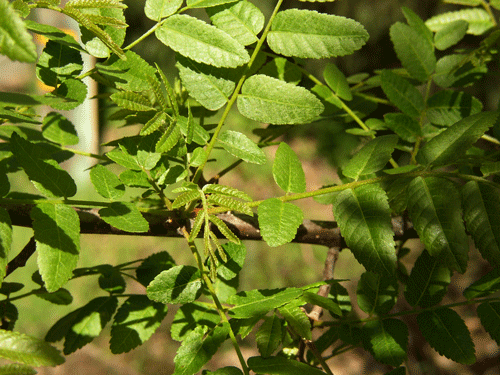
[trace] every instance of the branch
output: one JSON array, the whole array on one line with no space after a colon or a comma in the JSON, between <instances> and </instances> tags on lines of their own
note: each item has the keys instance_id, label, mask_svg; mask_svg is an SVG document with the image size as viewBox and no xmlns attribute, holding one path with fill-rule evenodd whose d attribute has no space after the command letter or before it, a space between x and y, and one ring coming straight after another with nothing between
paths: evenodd
<instances>
[{"instance_id":1,"label":"branch","mask_svg":"<svg viewBox=\"0 0 500 375\"><path fill-rule=\"evenodd\" d=\"M114 228L101 219L97 209L74 208L80 219L80 232L88 234L105 234L164 237L182 237L181 228L190 224L180 219L172 212L166 211L159 213L142 213L150 227L149 231L144 233L131 233ZM344 248L347 247L342 237L336 222L332 221L304 220L302 224L298 229L297 234L293 242ZM253 217L244 215L229 213L225 213L216 215L242 240L262 240L259 228L257 214ZM13 225L25 227L32 227L30 212L33 205L25 204L13 204L11 205L0 205L8 211ZM391 220L396 239L401 240L417 237L411 222L403 217L396 217ZM221 239L225 238L213 225L212 230ZM201 232L199 237L204 236Z\"/></svg>"}]
</instances>

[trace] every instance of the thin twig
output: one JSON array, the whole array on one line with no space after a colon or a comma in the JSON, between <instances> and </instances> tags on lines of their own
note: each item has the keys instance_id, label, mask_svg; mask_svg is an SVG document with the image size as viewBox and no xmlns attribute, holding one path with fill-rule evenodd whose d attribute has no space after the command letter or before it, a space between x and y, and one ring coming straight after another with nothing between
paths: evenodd
<instances>
[{"instance_id":1,"label":"thin twig","mask_svg":"<svg viewBox=\"0 0 500 375\"><path fill-rule=\"evenodd\" d=\"M20 267L24 267L31 256L36 250L36 243L34 237L31 237L30 241L28 242L18 255L11 260L8 264L6 270L6 277L18 268Z\"/></svg>"}]
</instances>

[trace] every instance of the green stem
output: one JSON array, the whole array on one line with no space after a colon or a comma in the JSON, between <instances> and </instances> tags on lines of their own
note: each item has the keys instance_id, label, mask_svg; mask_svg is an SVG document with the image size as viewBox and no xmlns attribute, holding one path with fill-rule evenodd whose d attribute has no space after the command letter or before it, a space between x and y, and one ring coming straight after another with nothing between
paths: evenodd
<instances>
[{"instance_id":1,"label":"green stem","mask_svg":"<svg viewBox=\"0 0 500 375\"><path fill-rule=\"evenodd\" d=\"M229 334L240 363L242 367L243 371L245 375L249 375L249 370L247 366L238 343L225 312L225 310L217 296L216 292L211 280L205 267L201 256L194 242L194 241L189 240L189 234L185 228L182 229L183 234L187 241L191 251L197 263L202 275L202 277L217 308L219 314L223 323L227 323L229 326Z\"/></svg>"},{"instance_id":2,"label":"green stem","mask_svg":"<svg viewBox=\"0 0 500 375\"><path fill-rule=\"evenodd\" d=\"M230 99L227 104L219 122L209 143L206 148L207 160L214 147L220 132L232 107L236 101L242 86L247 78L247 75L251 68L268 34L272 23L283 1L284 0L279 0L265 28L263 33L256 46L244 72L239 81ZM206 161L197 168L192 181L196 184L201 177Z\"/></svg>"},{"instance_id":3,"label":"green stem","mask_svg":"<svg viewBox=\"0 0 500 375\"><path fill-rule=\"evenodd\" d=\"M150 35L155 32L156 29L160 27L163 23L164 21L160 22L159 22L152 27L147 31L143 35L127 46L123 48L124 51L130 49L139 43Z\"/></svg>"},{"instance_id":4,"label":"green stem","mask_svg":"<svg viewBox=\"0 0 500 375\"><path fill-rule=\"evenodd\" d=\"M109 161L109 159L105 156L91 153L66 147L64 146L60 146L60 149L66 151L68 151L74 154L90 157L100 160L107 161Z\"/></svg>"}]
</instances>

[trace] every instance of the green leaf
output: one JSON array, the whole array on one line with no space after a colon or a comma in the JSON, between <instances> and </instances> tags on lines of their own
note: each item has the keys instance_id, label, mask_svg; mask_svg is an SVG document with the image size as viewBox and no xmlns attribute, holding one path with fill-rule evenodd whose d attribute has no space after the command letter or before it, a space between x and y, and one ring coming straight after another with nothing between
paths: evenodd
<instances>
[{"instance_id":1,"label":"green leaf","mask_svg":"<svg viewBox=\"0 0 500 375\"><path fill-rule=\"evenodd\" d=\"M391 213L385 192L378 185L364 185L354 189L348 189L338 194L333 206L333 213L348 246L358 261L368 270L379 274L385 277L393 278L396 267L396 257L390 213Z\"/></svg>"},{"instance_id":2,"label":"green leaf","mask_svg":"<svg viewBox=\"0 0 500 375\"><path fill-rule=\"evenodd\" d=\"M268 358L260 357L250 357L247 362L250 369L257 374L282 375L324 375L323 371L317 368L310 366L305 363L283 357L272 357Z\"/></svg>"},{"instance_id":3,"label":"green leaf","mask_svg":"<svg viewBox=\"0 0 500 375\"><path fill-rule=\"evenodd\" d=\"M65 362L64 358L60 355L59 351L44 341L24 334L19 332L8 331L1 329L0 332L0 357L32 366L56 366Z\"/></svg>"},{"instance_id":4,"label":"green leaf","mask_svg":"<svg viewBox=\"0 0 500 375\"><path fill-rule=\"evenodd\" d=\"M44 83L49 86L56 87L63 81L73 76L80 74L83 68L83 61L80 51L63 44L49 40L38 60L36 70L37 77Z\"/></svg>"},{"instance_id":5,"label":"green leaf","mask_svg":"<svg viewBox=\"0 0 500 375\"><path fill-rule=\"evenodd\" d=\"M243 319L264 314L289 302L299 297L303 294L302 290L298 288L270 289L252 290L240 292L228 298L227 303L236 305L229 310L229 314L232 318L239 319Z\"/></svg>"},{"instance_id":6,"label":"green leaf","mask_svg":"<svg viewBox=\"0 0 500 375\"><path fill-rule=\"evenodd\" d=\"M488 296L497 292L500 290L500 268L496 268L491 271L468 287L463 293L466 298L470 300L476 298Z\"/></svg>"},{"instance_id":7,"label":"green leaf","mask_svg":"<svg viewBox=\"0 0 500 375\"><path fill-rule=\"evenodd\" d=\"M210 194L214 193L216 194L225 195L230 197L239 198L248 201L252 201L252 198L246 193L242 191L232 187L223 185L215 184L207 184L203 186L203 192Z\"/></svg>"},{"instance_id":8,"label":"green leaf","mask_svg":"<svg viewBox=\"0 0 500 375\"><path fill-rule=\"evenodd\" d=\"M461 20L457 20L446 25L437 32L436 33L434 39L436 48L440 50L444 50L454 45L460 41L465 35L469 27L468 21Z\"/></svg>"},{"instance_id":9,"label":"green leaf","mask_svg":"<svg viewBox=\"0 0 500 375\"><path fill-rule=\"evenodd\" d=\"M444 88L462 86L466 86L481 79L488 70L486 64L474 65L469 61L467 61L467 55L454 54L452 55L447 55L438 60L435 74L432 76L436 84Z\"/></svg>"},{"instance_id":10,"label":"green leaf","mask_svg":"<svg viewBox=\"0 0 500 375\"><path fill-rule=\"evenodd\" d=\"M246 255L246 248L244 244L236 244L228 242L222 246L226 253L227 257L227 261L220 264L217 268L217 272L220 277L225 280L230 280L235 278L239 273L242 268L245 261Z\"/></svg>"},{"instance_id":11,"label":"green leaf","mask_svg":"<svg viewBox=\"0 0 500 375\"><path fill-rule=\"evenodd\" d=\"M282 332L282 325L281 320L274 314L270 317L264 317L264 323L260 327L256 333L256 343L260 354L264 357L269 357L278 347L281 342Z\"/></svg>"},{"instance_id":12,"label":"green leaf","mask_svg":"<svg viewBox=\"0 0 500 375\"><path fill-rule=\"evenodd\" d=\"M174 121L168 128L163 134L158 141L156 145L156 153L167 153L173 149L178 143L181 137L181 133L179 128Z\"/></svg>"},{"instance_id":13,"label":"green leaf","mask_svg":"<svg viewBox=\"0 0 500 375\"><path fill-rule=\"evenodd\" d=\"M426 26L424 22L415 12L408 8L403 6L401 9L410 27L416 31L419 35L423 36L429 45L433 46L434 42L433 34L431 30Z\"/></svg>"},{"instance_id":14,"label":"green leaf","mask_svg":"<svg viewBox=\"0 0 500 375\"><path fill-rule=\"evenodd\" d=\"M469 27L467 31L468 34L481 35L494 26L494 24L489 14L484 9L477 8L465 9L440 14L430 18L425 22L429 29L436 33L449 24L456 21L461 20L465 21L469 23Z\"/></svg>"},{"instance_id":15,"label":"green leaf","mask_svg":"<svg viewBox=\"0 0 500 375\"><path fill-rule=\"evenodd\" d=\"M225 150L234 156L250 163L259 164L265 164L267 160L264 151L245 135L239 132L227 130L220 134L217 140Z\"/></svg>"},{"instance_id":16,"label":"green leaf","mask_svg":"<svg viewBox=\"0 0 500 375\"><path fill-rule=\"evenodd\" d=\"M178 56L176 66L179 71L179 76L183 84L190 95L203 106L209 110L214 111L219 109L227 103L236 86L236 76L234 71L218 68L208 65L202 64L186 58Z\"/></svg>"},{"instance_id":17,"label":"green leaf","mask_svg":"<svg viewBox=\"0 0 500 375\"><path fill-rule=\"evenodd\" d=\"M403 23L397 22L390 27L390 36L396 53L403 66L412 78L422 81L426 81L434 71L436 67L436 59L433 48L429 43L425 36L419 33L419 31Z\"/></svg>"},{"instance_id":18,"label":"green leaf","mask_svg":"<svg viewBox=\"0 0 500 375\"><path fill-rule=\"evenodd\" d=\"M171 267L175 265L175 262L168 252L163 251L151 255L142 262L136 270L136 276L139 282L144 286L148 286L151 281L159 274L163 271L170 269Z\"/></svg>"},{"instance_id":19,"label":"green leaf","mask_svg":"<svg viewBox=\"0 0 500 375\"><path fill-rule=\"evenodd\" d=\"M163 18L167 17L173 14L182 6L183 0L146 0L144 10L147 17L155 21L159 21Z\"/></svg>"},{"instance_id":20,"label":"green leaf","mask_svg":"<svg viewBox=\"0 0 500 375\"><path fill-rule=\"evenodd\" d=\"M253 120L261 122L281 125L288 124L308 123L317 118L323 112L324 107L317 97L305 88L284 82L278 79L258 74L260 75L254 75L247 79L243 85L241 93L238 97L237 102L238 109L242 115Z\"/></svg>"},{"instance_id":21,"label":"green leaf","mask_svg":"<svg viewBox=\"0 0 500 375\"><path fill-rule=\"evenodd\" d=\"M417 137L422 136L422 130L419 122L415 119L404 113L388 113L384 115L384 119L386 127L393 131L404 141L412 143L416 142Z\"/></svg>"},{"instance_id":22,"label":"green leaf","mask_svg":"<svg viewBox=\"0 0 500 375\"><path fill-rule=\"evenodd\" d=\"M178 350L174 360L175 368L173 375L191 375L197 373L212 357L216 352L221 344L226 340L231 326L227 323L223 323L222 325L217 327L207 335L208 328L202 326L198 327L187 336Z\"/></svg>"},{"instance_id":23,"label":"green leaf","mask_svg":"<svg viewBox=\"0 0 500 375\"><path fill-rule=\"evenodd\" d=\"M110 171L104 166L100 164L97 164L91 169L90 174L91 181L95 188L98 193L105 198L115 200L119 198L123 195L125 191L125 187L115 174Z\"/></svg>"},{"instance_id":24,"label":"green leaf","mask_svg":"<svg viewBox=\"0 0 500 375\"><path fill-rule=\"evenodd\" d=\"M475 244L484 258L488 260L493 266L500 266L500 201L499 190L489 185L470 180L462 189L462 198L464 213L464 218L468 230L474 239Z\"/></svg>"},{"instance_id":25,"label":"green leaf","mask_svg":"<svg viewBox=\"0 0 500 375\"><path fill-rule=\"evenodd\" d=\"M258 207L258 216L259 226L262 237L270 247L275 247L291 242L295 238L297 231L303 220L303 213L301 209L293 204L283 202L275 197L264 201Z\"/></svg>"},{"instance_id":26,"label":"green leaf","mask_svg":"<svg viewBox=\"0 0 500 375\"><path fill-rule=\"evenodd\" d=\"M464 322L456 312L449 308L440 308L434 310L421 312L417 317L417 320L420 331L431 346L440 354L456 362L469 365L476 362L474 345L472 341L467 327Z\"/></svg>"},{"instance_id":27,"label":"green leaf","mask_svg":"<svg viewBox=\"0 0 500 375\"><path fill-rule=\"evenodd\" d=\"M140 135L148 135L159 129L165 122L167 115L165 112L156 112L154 116L144 124L145 125L141 128Z\"/></svg>"},{"instance_id":28,"label":"green leaf","mask_svg":"<svg viewBox=\"0 0 500 375\"><path fill-rule=\"evenodd\" d=\"M77 311L65 336L64 348L63 353L67 355L72 353L89 343L100 334L104 327L109 322L116 310L118 302L117 297L111 296L107 297L98 297L93 299Z\"/></svg>"},{"instance_id":29,"label":"green leaf","mask_svg":"<svg viewBox=\"0 0 500 375\"><path fill-rule=\"evenodd\" d=\"M212 371L203 370L202 375L243 375L243 373L239 368L231 366L226 367L222 368Z\"/></svg>"},{"instance_id":30,"label":"green leaf","mask_svg":"<svg viewBox=\"0 0 500 375\"><path fill-rule=\"evenodd\" d=\"M398 292L396 283L392 280L371 272L366 272L362 274L357 287L357 293L356 291L358 305L363 311L371 315L375 313L379 315L385 315L393 308L396 302Z\"/></svg>"},{"instance_id":31,"label":"green leaf","mask_svg":"<svg viewBox=\"0 0 500 375\"><path fill-rule=\"evenodd\" d=\"M451 275L449 268L442 264L439 258L431 257L428 251L424 249L422 253L415 263L407 282L405 293L405 297L408 303L412 306L419 306L425 308L436 305L441 302L446 293L450 283Z\"/></svg>"},{"instance_id":32,"label":"green leaf","mask_svg":"<svg viewBox=\"0 0 500 375\"><path fill-rule=\"evenodd\" d=\"M233 2L220 6L207 8L205 9L213 24L227 33L244 46L252 44L258 40L257 36L264 26L265 18L262 12L254 5L248 1L244 0L235 3Z\"/></svg>"},{"instance_id":33,"label":"green leaf","mask_svg":"<svg viewBox=\"0 0 500 375\"><path fill-rule=\"evenodd\" d=\"M498 112L482 112L462 119L433 138L421 148L416 158L419 163L425 165L441 165L455 162L461 156L492 126L496 123Z\"/></svg>"},{"instance_id":34,"label":"green leaf","mask_svg":"<svg viewBox=\"0 0 500 375\"><path fill-rule=\"evenodd\" d=\"M163 304L153 302L143 295L135 295L128 298L121 306L116 313L111 330L110 349L113 354L125 353L147 341L157 329L160 325L167 313L167 306Z\"/></svg>"},{"instance_id":35,"label":"green leaf","mask_svg":"<svg viewBox=\"0 0 500 375\"><path fill-rule=\"evenodd\" d=\"M293 192L294 193L302 193L306 191L306 181L304 172L300 160L290 146L283 142L281 142L276 152L272 170L274 179L278 185L287 193Z\"/></svg>"},{"instance_id":36,"label":"green leaf","mask_svg":"<svg viewBox=\"0 0 500 375\"><path fill-rule=\"evenodd\" d=\"M25 25L10 3L6 0L0 0L0 24L2 25L0 29L0 53L7 56L12 60L31 63L35 62L37 57L36 47L30 35L27 31Z\"/></svg>"},{"instance_id":37,"label":"green leaf","mask_svg":"<svg viewBox=\"0 0 500 375\"><path fill-rule=\"evenodd\" d=\"M150 188L151 184L148 179L148 175L143 171L125 170L124 172L120 173L119 178L125 185L132 187L146 188Z\"/></svg>"},{"instance_id":38,"label":"green leaf","mask_svg":"<svg viewBox=\"0 0 500 375\"><path fill-rule=\"evenodd\" d=\"M73 145L78 144L79 140L75 127L69 120L59 113L55 112L49 112L45 117L43 121L42 132L43 137L48 140L57 143L61 145Z\"/></svg>"},{"instance_id":39,"label":"green leaf","mask_svg":"<svg viewBox=\"0 0 500 375\"><path fill-rule=\"evenodd\" d=\"M500 172L500 162L485 162L481 165L480 170L484 177L487 177L491 175L499 174Z\"/></svg>"},{"instance_id":40,"label":"green leaf","mask_svg":"<svg viewBox=\"0 0 500 375\"><path fill-rule=\"evenodd\" d=\"M193 142L199 145L206 145L210 137L209 133L200 125L194 121L189 121L187 117L183 116L179 116L177 120L177 124L179 125L181 133L187 137L188 131L188 126L189 122L193 128Z\"/></svg>"},{"instance_id":41,"label":"green leaf","mask_svg":"<svg viewBox=\"0 0 500 375\"><path fill-rule=\"evenodd\" d=\"M58 86L51 92L40 98L43 103L57 110L70 110L74 109L83 103L87 96L87 85L78 79L67 79Z\"/></svg>"},{"instance_id":42,"label":"green leaf","mask_svg":"<svg viewBox=\"0 0 500 375\"><path fill-rule=\"evenodd\" d=\"M424 109L424 101L422 96L418 89L411 84L404 78L396 74L389 70L383 70L380 76L382 89L390 101L406 114L416 119Z\"/></svg>"},{"instance_id":43,"label":"green leaf","mask_svg":"<svg viewBox=\"0 0 500 375\"><path fill-rule=\"evenodd\" d=\"M133 111L146 111L155 110L148 98L140 94L134 92L128 91L122 91L112 94L110 97L111 100L121 107Z\"/></svg>"},{"instance_id":44,"label":"green leaf","mask_svg":"<svg viewBox=\"0 0 500 375\"><path fill-rule=\"evenodd\" d=\"M52 293L37 293L35 294L36 296L49 302L58 305L68 305L72 303L73 299L72 295L71 294L67 289L61 288L56 291Z\"/></svg>"},{"instance_id":45,"label":"green leaf","mask_svg":"<svg viewBox=\"0 0 500 375\"><path fill-rule=\"evenodd\" d=\"M2 284L3 280L6 275L6 270L8 262L8 256L11 248L12 240L12 225L11 220L9 214L5 208L0 207L0 285Z\"/></svg>"},{"instance_id":46,"label":"green leaf","mask_svg":"<svg viewBox=\"0 0 500 375\"><path fill-rule=\"evenodd\" d=\"M187 15L173 15L166 20L154 33L160 41L182 55L198 62L217 67L223 67L234 68L242 65L248 62L250 58L247 52L243 46L223 31L200 20Z\"/></svg>"},{"instance_id":47,"label":"green leaf","mask_svg":"<svg viewBox=\"0 0 500 375\"><path fill-rule=\"evenodd\" d=\"M33 368L31 366L17 363L13 363L9 364L0 366L0 374L3 375L33 375L37 374L37 371Z\"/></svg>"},{"instance_id":48,"label":"green leaf","mask_svg":"<svg viewBox=\"0 0 500 375\"><path fill-rule=\"evenodd\" d=\"M20 137L17 133L13 133L10 140L11 150L15 157L37 189L45 195L51 197L70 197L76 194L76 187L75 183L69 174L65 171L53 160L44 160L45 156L42 148Z\"/></svg>"},{"instance_id":49,"label":"green leaf","mask_svg":"<svg viewBox=\"0 0 500 375\"><path fill-rule=\"evenodd\" d=\"M167 270L162 272L151 282L147 288L147 297L157 302L176 304L188 303L194 301L201 295L202 289L201 275L197 268L190 266L174 266Z\"/></svg>"},{"instance_id":50,"label":"green leaf","mask_svg":"<svg viewBox=\"0 0 500 375\"><path fill-rule=\"evenodd\" d=\"M472 6L477 6L481 4L481 0L444 0L444 3L448 3L461 5ZM495 0L491 1L494 2Z\"/></svg>"},{"instance_id":51,"label":"green leaf","mask_svg":"<svg viewBox=\"0 0 500 375\"><path fill-rule=\"evenodd\" d=\"M142 171L141 167L139 166L136 158L121 148L117 148L105 154L107 157L116 163L128 169L139 171Z\"/></svg>"},{"instance_id":52,"label":"green leaf","mask_svg":"<svg viewBox=\"0 0 500 375\"><path fill-rule=\"evenodd\" d=\"M107 223L116 228L124 231L134 233L147 232L149 229L149 223L144 218L138 209L134 204L126 202L113 202L107 207L100 209L99 212L100 217Z\"/></svg>"},{"instance_id":53,"label":"green leaf","mask_svg":"<svg viewBox=\"0 0 500 375\"><path fill-rule=\"evenodd\" d=\"M52 292L56 291L68 281L73 275L73 271L76 267L79 255L80 247L79 237L80 235L80 223L78 215L72 207L62 204L56 204L42 203L34 207L31 212L31 216L33 220L33 226L34 236L37 244L38 262L38 267L46 287L47 291Z\"/></svg>"},{"instance_id":54,"label":"green leaf","mask_svg":"<svg viewBox=\"0 0 500 375\"><path fill-rule=\"evenodd\" d=\"M483 105L478 99L464 92L448 90L441 90L429 98L427 102L427 106L426 115L428 120L435 125L446 126L450 126L459 121L471 115L481 112Z\"/></svg>"},{"instance_id":55,"label":"green leaf","mask_svg":"<svg viewBox=\"0 0 500 375\"><path fill-rule=\"evenodd\" d=\"M362 329L363 337L363 342L366 349L371 352L376 359L381 362L393 366L400 366L407 358L408 336L408 328L405 323L397 319L383 319L385 320L370 321L365 324Z\"/></svg>"},{"instance_id":56,"label":"green leaf","mask_svg":"<svg viewBox=\"0 0 500 375\"><path fill-rule=\"evenodd\" d=\"M178 341L183 341L191 331L198 327L205 326L212 330L222 320L217 310L212 309L203 303L192 302L184 304L178 309L171 325L170 332L172 339Z\"/></svg>"},{"instance_id":57,"label":"green leaf","mask_svg":"<svg viewBox=\"0 0 500 375\"><path fill-rule=\"evenodd\" d=\"M496 342L500 346L500 302L484 302L477 307L477 314L480 319L482 324L484 328Z\"/></svg>"},{"instance_id":58,"label":"green leaf","mask_svg":"<svg viewBox=\"0 0 500 375\"><path fill-rule=\"evenodd\" d=\"M370 37L361 24L351 19L307 10L290 9L278 12L273 22L267 38L268 45L275 53L287 56L318 59L331 57L348 55L361 48Z\"/></svg>"},{"instance_id":59,"label":"green leaf","mask_svg":"<svg viewBox=\"0 0 500 375\"><path fill-rule=\"evenodd\" d=\"M398 141L398 135L385 135L373 139L363 146L347 164L342 171L345 176L352 178L356 180L361 176L376 172L384 168L390 159Z\"/></svg>"},{"instance_id":60,"label":"green leaf","mask_svg":"<svg viewBox=\"0 0 500 375\"><path fill-rule=\"evenodd\" d=\"M302 79L302 72L298 66L292 63L283 57L276 57L269 62L261 68L258 72L260 74L279 79L285 82L294 84L295 85L299 84Z\"/></svg>"},{"instance_id":61,"label":"green leaf","mask_svg":"<svg viewBox=\"0 0 500 375\"><path fill-rule=\"evenodd\" d=\"M216 225L220 232L231 242L239 245L240 241L238 237L231 231L223 221L216 216L209 215L209 219L212 223Z\"/></svg>"},{"instance_id":62,"label":"green leaf","mask_svg":"<svg viewBox=\"0 0 500 375\"><path fill-rule=\"evenodd\" d=\"M408 185L408 209L415 228L420 238L431 256L439 258L443 265L462 273L466 271L469 247L468 240L463 223L461 205L456 203L460 201L459 193L453 183L445 179L434 177L425 178L417 177Z\"/></svg>"},{"instance_id":63,"label":"green leaf","mask_svg":"<svg viewBox=\"0 0 500 375\"><path fill-rule=\"evenodd\" d=\"M303 299L307 302L313 305L320 306L325 309L338 316L342 316L342 311L338 303L331 298L327 298L311 292L304 292Z\"/></svg>"},{"instance_id":64,"label":"green leaf","mask_svg":"<svg viewBox=\"0 0 500 375\"><path fill-rule=\"evenodd\" d=\"M349 85L345 76L338 68L335 64L329 63L325 68L323 72L323 76L327 84L335 93L339 97L343 99L349 101L353 99L352 94Z\"/></svg>"},{"instance_id":65,"label":"green leaf","mask_svg":"<svg viewBox=\"0 0 500 375\"><path fill-rule=\"evenodd\" d=\"M28 30L29 30L37 34L42 35L48 39L68 46L72 48L80 51L84 51L80 44L76 41L74 37L66 33L60 29L56 27L50 25L42 24L29 20L25 20L24 22Z\"/></svg>"},{"instance_id":66,"label":"green leaf","mask_svg":"<svg viewBox=\"0 0 500 375\"><path fill-rule=\"evenodd\" d=\"M305 313L295 301L291 302L279 307L278 309L280 313L290 325L293 331L297 334L302 338L308 340L312 340L312 336L311 329L312 331L311 323L308 317Z\"/></svg>"},{"instance_id":67,"label":"green leaf","mask_svg":"<svg viewBox=\"0 0 500 375\"><path fill-rule=\"evenodd\" d=\"M192 202L192 201L200 199L200 193L202 193L198 190L189 190L179 195L174 201L172 205L173 208L176 209L181 207Z\"/></svg>"}]
</instances>

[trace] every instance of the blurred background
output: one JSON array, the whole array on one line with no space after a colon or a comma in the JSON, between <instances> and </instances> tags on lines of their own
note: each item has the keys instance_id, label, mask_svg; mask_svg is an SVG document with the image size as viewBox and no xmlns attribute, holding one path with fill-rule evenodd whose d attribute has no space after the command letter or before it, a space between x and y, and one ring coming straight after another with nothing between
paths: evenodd
<instances>
[{"instance_id":1,"label":"blurred background","mask_svg":"<svg viewBox=\"0 0 500 375\"><path fill-rule=\"evenodd\" d=\"M363 72L371 74L377 69L399 67L389 36L389 28L395 21L404 21L400 6L409 7L424 19L458 7L434 0L341 0L326 3L286 0L282 9L291 8L308 9L352 18L364 25L370 36L368 43L353 55L335 59L307 62L307 68L319 78L326 63L333 62L348 76ZM39 374L108 374L112 375L173 374L173 359L179 343L172 341L168 332L176 309L175 305L158 331L146 344L126 354L114 355L109 351L109 330L84 348L67 357L66 363L54 369L40 369ZM241 275L240 288L245 289L302 285L321 280L326 247L294 244L274 248L255 242L247 242L246 270ZM303 162L309 191L338 181L335 169L350 157L350 152L357 144L357 138L345 133L345 124L328 122L293 128L284 136ZM183 240L126 236L82 235L80 267L87 267L100 263L119 264L167 249L179 265L193 263ZM459 312L465 318L474 337L479 365L467 367L458 365L440 356L427 346L412 354L413 362L408 369L410 374L500 374L498 347L483 330L474 313L474 306ZM17 304L20 315L16 330L41 338L58 319L88 301L88 295L105 294L97 287L97 277L71 281L67 287L73 295L75 301L68 307L56 306L36 297L25 298ZM64 114L76 124L81 141L77 148L98 153L101 143L137 132L139 127L124 127L105 121L106 113L94 98L76 110ZM220 181L245 190L256 200L282 194L273 181L271 169L275 148L266 148L269 162L263 166L241 166ZM37 82L33 65L12 62L2 56L0 60L0 91L15 92L43 92L44 88ZM329 360L335 375L366 374L384 374L388 368L378 364L363 350L354 350ZM177 74L173 52L151 36L132 49L150 63L157 62L172 80ZM126 45L135 40L155 24L144 16L144 0L123 0L128 7L125 12L128 24ZM496 109L499 98L497 65L490 63L492 74L468 91L483 102L485 109ZM87 169L96 162L76 156L67 167L77 181L79 192L76 199L90 199L98 197L89 183ZM334 277L351 281L343 283L354 296L357 280L363 269L347 250L341 253ZM456 276L448 297L450 302L470 283L470 279L487 268L475 251L470 258L476 266L465 275ZM29 16L33 19L78 33L76 25L65 17L50 11L38 11ZM296 202L302 208L307 219L332 220L331 208L309 200ZM36 257L31 257L25 269L18 269L7 281L26 283L25 292L36 285L29 280L36 267ZM208 369L238 364L232 348L228 346L222 348L208 365ZM233 112L228 121L232 127L250 136L255 124ZM30 229L16 227L12 255L16 255L33 235ZM257 5L268 18L277 1L271 0L248 0ZM19 173L12 182L12 190L24 190L32 184ZM408 258L409 267L422 249L417 242L409 244L413 254ZM478 38L467 36L459 47L478 47ZM243 344L244 357L258 354L247 339ZM128 293L143 293L144 289L137 284L130 283ZM389 109L379 106L370 116L380 118ZM207 21L207 15L201 10L195 10L190 13ZM415 336L408 346L418 346L421 338ZM88 81L94 95L99 89L95 83ZM90 67L94 62L89 58L86 62ZM410 318L407 324L415 324Z\"/></svg>"}]
</instances>

